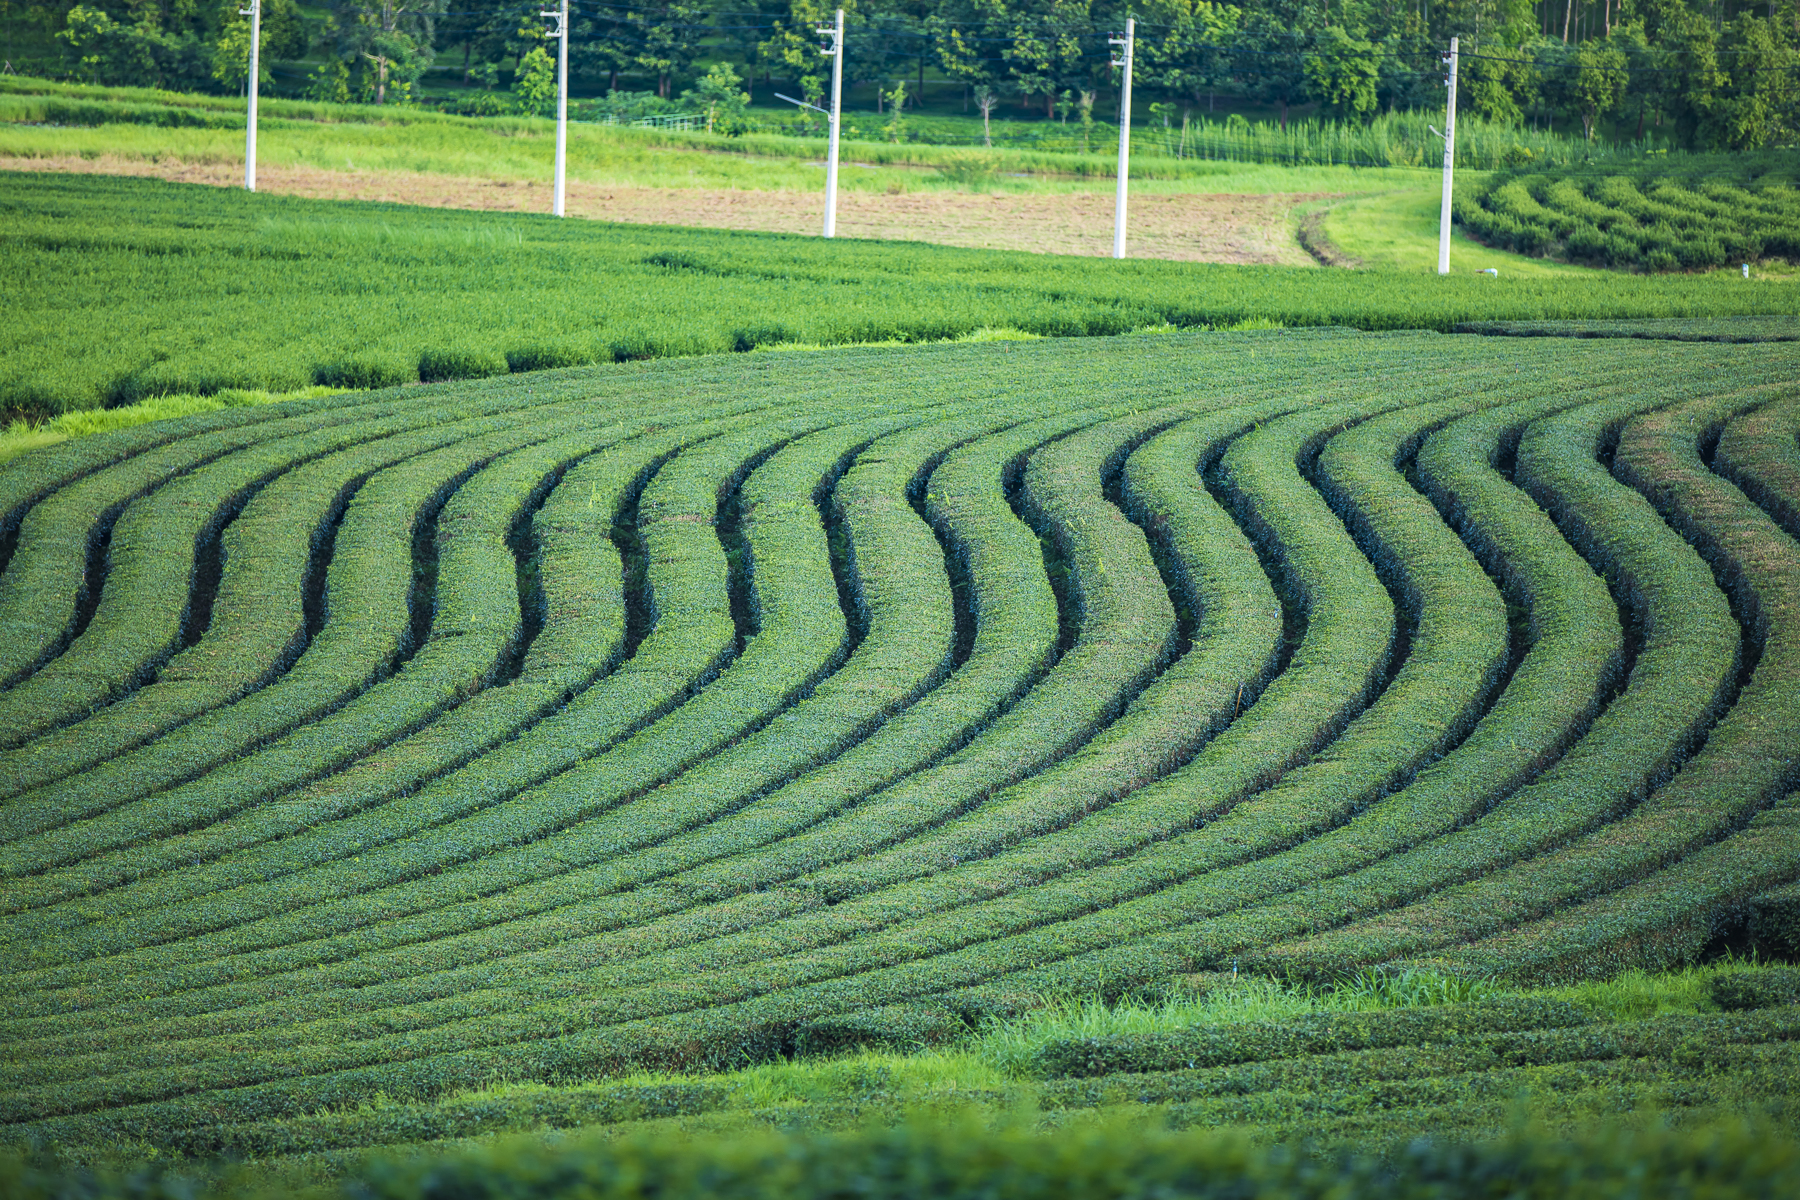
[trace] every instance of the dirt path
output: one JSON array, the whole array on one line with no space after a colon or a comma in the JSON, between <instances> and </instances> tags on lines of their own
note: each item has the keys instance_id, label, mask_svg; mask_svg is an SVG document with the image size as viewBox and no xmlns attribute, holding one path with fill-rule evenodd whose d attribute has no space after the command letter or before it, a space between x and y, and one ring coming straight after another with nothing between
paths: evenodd
<instances>
[{"instance_id":1,"label":"dirt path","mask_svg":"<svg viewBox=\"0 0 1800 1200\"><path fill-rule=\"evenodd\" d=\"M992 194L938 191L887 194L840 191L838 227L841 236L928 241L947 245L1081 255L1111 254L1113 203L1111 194ZM1236 264L1318 265L1295 240L1293 208L1328 196L1320 194L1263 195L1145 194L1132 197L1129 250L1133 257ZM571 215L616 221L811 234L820 230L822 193L631 187L570 182L566 204ZM401 172L344 172L264 166L257 173L260 191L317 198L370 200L478 210L548 212L549 181L513 181ZM241 183L241 168L228 164L194 164L109 157L0 158L0 169L145 176L231 187Z\"/></svg>"}]
</instances>

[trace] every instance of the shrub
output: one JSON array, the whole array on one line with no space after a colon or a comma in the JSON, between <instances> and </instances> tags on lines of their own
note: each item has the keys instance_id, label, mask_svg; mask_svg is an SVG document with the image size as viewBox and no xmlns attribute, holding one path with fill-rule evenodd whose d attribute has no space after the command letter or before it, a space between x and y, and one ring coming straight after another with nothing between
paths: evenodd
<instances>
[{"instance_id":1,"label":"shrub","mask_svg":"<svg viewBox=\"0 0 1800 1200\"><path fill-rule=\"evenodd\" d=\"M418 378L426 383L464 379L477 379L506 373L512 368L507 358L494 352L449 348L433 348L421 352L418 370Z\"/></svg>"},{"instance_id":2,"label":"shrub","mask_svg":"<svg viewBox=\"0 0 1800 1200\"><path fill-rule=\"evenodd\" d=\"M515 373L537 371L586 365L595 361L591 355L565 343L548 343L520 347L506 352L504 357L507 370Z\"/></svg>"},{"instance_id":3,"label":"shrub","mask_svg":"<svg viewBox=\"0 0 1800 1200\"><path fill-rule=\"evenodd\" d=\"M344 358L316 365L313 370L313 383L317 385L362 390L390 387L417 381L419 377L417 363L404 363L394 356L358 356Z\"/></svg>"}]
</instances>

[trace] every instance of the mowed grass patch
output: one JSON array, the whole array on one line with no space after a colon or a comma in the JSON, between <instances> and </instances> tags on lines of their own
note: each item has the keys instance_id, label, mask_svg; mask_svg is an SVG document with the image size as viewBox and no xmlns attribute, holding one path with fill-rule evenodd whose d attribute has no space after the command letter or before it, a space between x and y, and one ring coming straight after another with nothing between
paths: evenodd
<instances>
[{"instance_id":1,"label":"mowed grass patch","mask_svg":"<svg viewBox=\"0 0 1800 1200\"><path fill-rule=\"evenodd\" d=\"M1335 247L1367 267L1388 269L1416 275L1436 272L1439 233L1440 193L1432 179L1405 189L1336 203L1325 212L1320 226ZM1466 275L1492 268L1507 278L1518 277L1534 279L1578 277L1592 273L1582 268L1492 248L1473 239L1459 224L1453 228L1450 259L1451 273ZM1468 172L1459 177L1459 186L1469 188L1481 186L1482 173Z\"/></svg>"}]
</instances>

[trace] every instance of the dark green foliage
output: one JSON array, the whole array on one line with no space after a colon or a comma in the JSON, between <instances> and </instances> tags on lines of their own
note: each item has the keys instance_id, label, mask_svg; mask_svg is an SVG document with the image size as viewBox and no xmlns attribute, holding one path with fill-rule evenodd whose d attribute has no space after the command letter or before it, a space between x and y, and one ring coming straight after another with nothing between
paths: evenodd
<instances>
[{"instance_id":1,"label":"dark green foliage","mask_svg":"<svg viewBox=\"0 0 1800 1200\"><path fill-rule=\"evenodd\" d=\"M1800 886L1790 885L1753 897L1750 901L1750 934L1758 950L1786 961L1800 961Z\"/></svg>"},{"instance_id":2,"label":"dark green foliage","mask_svg":"<svg viewBox=\"0 0 1800 1200\"><path fill-rule=\"evenodd\" d=\"M1548 336L1610 338L1622 337L1721 342L1800 341L1800 316L1772 316L1768 317L1725 317L1698 319L1673 318L1632 321L1539 321L1471 322L1458 327L1458 332L1492 335L1536 337Z\"/></svg>"},{"instance_id":3,"label":"dark green foliage","mask_svg":"<svg viewBox=\"0 0 1800 1200\"><path fill-rule=\"evenodd\" d=\"M513 368L510 357L497 354L456 348L432 348L421 352L417 377L424 383L483 378L504 373ZM538 369L534 367L522 367L517 369ZM553 365L574 365L558 363Z\"/></svg>"},{"instance_id":4,"label":"dark green foliage","mask_svg":"<svg viewBox=\"0 0 1800 1200\"><path fill-rule=\"evenodd\" d=\"M380 389L419 380L418 367L410 365L397 355L379 356L363 355L342 358L322 363L313 368L311 382L317 385L353 389ZM183 391L206 393L228 384L204 382L189 382L166 387L168 392ZM140 389L138 395L151 393Z\"/></svg>"},{"instance_id":5,"label":"dark green foliage","mask_svg":"<svg viewBox=\"0 0 1800 1200\"><path fill-rule=\"evenodd\" d=\"M568 345L543 344L523 347L507 351L504 357L506 368L514 373L585 365L595 361L594 357Z\"/></svg>"},{"instance_id":6,"label":"dark green foliage","mask_svg":"<svg viewBox=\"0 0 1800 1200\"><path fill-rule=\"evenodd\" d=\"M1697 1195L1713 1200L1760 1200L1800 1189L1800 1150L1787 1140L1740 1130L1587 1134L1566 1140L1547 1133L1519 1132L1487 1144L1428 1139L1335 1152L1252 1145L1240 1137L1131 1129L989 1130L977 1124L912 1122L842 1133L768 1132L695 1140L675 1134L553 1142L523 1139L427 1159L398 1156L377 1159L357 1169L345 1186L356 1200L526 1200L577 1195L604 1200L817 1200L857 1196L858 1200L1062 1200L1073 1195L1089 1200L1233 1200L1277 1196L1292 1200L1421 1200L1499 1194L1518 1200L1627 1200L1648 1195ZM128 1174L61 1170L9 1161L0 1166L0 1183L17 1199L170 1200L250 1194L255 1184L209 1188L176 1170L146 1169Z\"/></svg>"},{"instance_id":7,"label":"dark green foliage","mask_svg":"<svg viewBox=\"0 0 1800 1200\"><path fill-rule=\"evenodd\" d=\"M1710 986L1713 999L1723 1009L1734 1011L1800 1003L1800 968L1718 975L1712 980Z\"/></svg>"}]
</instances>

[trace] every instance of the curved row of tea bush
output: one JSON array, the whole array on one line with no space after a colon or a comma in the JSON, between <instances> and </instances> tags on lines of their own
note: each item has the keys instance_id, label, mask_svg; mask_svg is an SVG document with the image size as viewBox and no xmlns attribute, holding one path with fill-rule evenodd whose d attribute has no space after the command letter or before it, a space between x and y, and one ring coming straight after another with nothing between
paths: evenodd
<instances>
[{"instance_id":1,"label":"curved row of tea bush","mask_svg":"<svg viewBox=\"0 0 1800 1200\"><path fill-rule=\"evenodd\" d=\"M948 1030L1066 988L1114 993L1223 963L1324 975L1413 955L1468 972L1551 978L1690 958L1741 911L1776 929L1783 886L1800 879L1787 760L1790 599L1794 367L1778 346L1280 332L693 360L377 395L54 448L0 469L12 530L0 586L66 621L0 695L37 716L3 760L16 784L0 805L0 1138L206 1146L220 1127L284 1121L372 1096L430 1097L498 1078L569 1080L649 1065L692 1067ZM34 703L65 675L114 698L61 712ZM138 568L131 554L160 537L184 550Z\"/></svg>"},{"instance_id":2,"label":"curved row of tea bush","mask_svg":"<svg viewBox=\"0 0 1800 1200\"><path fill-rule=\"evenodd\" d=\"M1499 177L1472 195L1457 199L1456 220L1483 243L1525 254L1557 257L1598 266L1664 271L1701 269L1764 260L1800 261L1800 195L1791 179L1764 179L1754 188L1722 180L1691 182L1646 175L1529 172Z\"/></svg>"}]
</instances>

